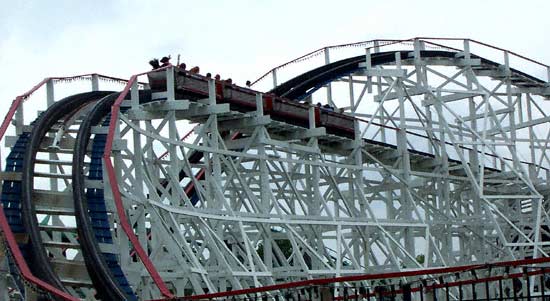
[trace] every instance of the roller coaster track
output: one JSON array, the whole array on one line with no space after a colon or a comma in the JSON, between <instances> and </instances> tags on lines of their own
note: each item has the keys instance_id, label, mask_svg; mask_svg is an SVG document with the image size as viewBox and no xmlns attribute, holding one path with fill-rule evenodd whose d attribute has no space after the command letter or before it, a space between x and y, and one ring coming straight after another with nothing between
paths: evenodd
<instances>
[{"instance_id":1,"label":"roller coaster track","mask_svg":"<svg viewBox=\"0 0 550 301\"><path fill-rule=\"evenodd\" d=\"M131 191L121 178L124 168L114 166L127 146L120 144L125 133L135 131L133 143L142 139L158 140L166 145L188 146L179 137L161 138L158 133L146 134L139 128L140 122L172 114L209 127L211 120L238 125L220 131L223 144L236 144L233 148L217 150L232 158L245 148L241 142L258 134L239 122L250 119L275 137L286 137L290 141L312 139L323 153L347 156L356 144L358 164L374 164L395 178L403 194L410 188L402 186L411 174L420 175L433 172L433 166L442 164L442 155L433 151L419 150L399 140L399 135L417 136L443 148L457 144L457 138L449 134L450 140L383 123L337 112L325 113L313 105L298 103L330 84L347 78L353 84L352 76L379 77L388 81L379 102L389 97L395 84L389 79L394 78L406 84L410 75L390 68L402 64L424 66L431 63L467 69L476 75L506 82L523 93L548 97L548 83L516 69L465 52L424 50L412 51L397 50L369 54L368 60L362 55L330 63L297 76L261 95L256 91L233 86L181 70L164 69L154 71L165 74L166 91L137 91L137 76L133 76L121 93L98 91L73 95L53 104L17 136L7 157L2 187L2 207L0 221L14 283L24 298L125 300L159 297L172 297L184 289L176 287L177 280L168 281L161 277L170 269L158 267L162 261L154 257L149 240L157 239L152 227L173 229L165 225L146 227L136 219L139 209L129 203ZM489 192L482 199L497 195L506 180L519 191L509 193L501 199L522 198L519 209L543 216L542 197L548 190L544 181L536 183L516 167L524 164L543 172L549 169L538 160L527 161L500 155L489 146L480 149L472 146L457 145L457 150L502 161L500 166L484 166L472 176L475 166L459 152L444 156L446 176L456 181L481 174L486 180L479 186ZM169 174L151 184L157 195L170 195L178 191L174 183L186 182L182 197L191 205L177 209L171 204L155 204L171 214L178 212L203 219L216 219L217 209L202 208L208 201L202 182L211 181L215 172L216 151L204 140L183 159L190 165L176 170L177 180L170 179ZM272 275L253 282L267 288L247 289L253 283L231 275L233 294L215 288L206 268L195 278L190 277L185 289L206 299L336 282L365 281L371 278L359 275L335 280L319 280L317 275L289 277ZM549 250L531 229L542 229L544 222L538 221L528 229L520 220L515 224L510 215L502 213L507 206L493 207L489 204L485 213L494 212L495 241L504 240L504 256L497 260L546 256ZM262 115L254 115L268 99L276 103L288 103L310 114L306 119L288 119L288 112L269 111L271 121L261 124ZM366 125L396 132L396 143L358 136ZM315 130L314 113L328 118L352 120L356 127L350 131L325 121L323 134ZM277 217L266 213L255 216L231 212L233 218L260 224ZM3 137L19 105L27 96L16 99L0 130ZM133 161L133 178L144 177L150 180L151 170L137 168L143 162ZM369 214L388 241L390 236L384 222ZM436 98L435 91L410 88L405 91ZM457 93L457 99L448 93L443 103L475 97ZM306 141L302 146L278 143L280 149L297 147L312 153ZM407 153L408 166L393 164L403 152ZM361 231L362 224L350 216L349 228ZM247 244L246 251L235 251L235 258L247 253L251 262L255 262ZM225 238L226 249L246 248ZM442 256L432 266L446 266L450 256ZM418 276L420 272L403 273L398 266L396 277ZM474 266L463 266L441 272L470 271ZM423 199L421 193L412 191L406 198ZM145 271L137 271L129 261L140 262ZM287 284L278 284L279 280L294 281L304 278L311 280ZM300 260L294 257L280 267L288 267ZM243 105L243 97L251 96L256 102ZM535 259L521 264L545 263L546 259ZM471 95L490 95L491 91L481 93L471 88ZM538 119L519 123L531 128ZM310 221L295 214L296 224ZM302 258L302 265L310 269L315 265ZM412 96L396 94L395 98L412 100ZM504 230L513 232L515 236L497 235ZM229 177L235 170L217 170ZM336 181L344 177L336 173L329 175ZM191 247L205 248L206 240ZM321 277L332 277L335 273L320 273ZM129 126L120 131L121 119ZM176 150L166 147L172 159ZM167 257L179 250L166 250ZM194 81L200 85L191 87L186 84ZM132 249L116 249L125 244ZM519 246L506 249L506 243ZM407 172L393 174L397 168ZM336 160L328 165L336 169ZM346 224L347 219L333 221ZM526 244L520 253L520 242ZM177 104L176 98L187 100ZM286 226L289 232L298 229ZM425 65L417 63L420 57ZM222 111L224 103L229 110ZM148 173L141 177L140 170Z\"/></svg>"}]
</instances>

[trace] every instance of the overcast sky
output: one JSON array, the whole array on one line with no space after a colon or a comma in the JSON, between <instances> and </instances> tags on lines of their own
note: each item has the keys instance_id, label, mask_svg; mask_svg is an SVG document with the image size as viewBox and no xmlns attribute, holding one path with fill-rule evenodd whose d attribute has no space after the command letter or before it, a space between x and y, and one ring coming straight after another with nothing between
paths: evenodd
<instances>
[{"instance_id":1,"label":"overcast sky","mask_svg":"<svg viewBox=\"0 0 550 301\"><path fill-rule=\"evenodd\" d=\"M197 1L74 1L66 0L48 1L0 0L0 98L6 104L45 77L95 72L103 74L124 77L149 69L147 62L150 58L170 54L174 57L179 53L188 65L200 65L204 72L220 73L225 77L231 77L240 85L248 79L254 79L272 67L314 49L327 45L379 38L407 38L419 36L470 37L509 49L550 64L550 19L548 15L550 4L549 0L513 1L504 0L496 1L391 1L387 0L369 1L289 1L285 0L271 1ZM0 108L2 117L5 109Z\"/></svg>"}]
</instances>

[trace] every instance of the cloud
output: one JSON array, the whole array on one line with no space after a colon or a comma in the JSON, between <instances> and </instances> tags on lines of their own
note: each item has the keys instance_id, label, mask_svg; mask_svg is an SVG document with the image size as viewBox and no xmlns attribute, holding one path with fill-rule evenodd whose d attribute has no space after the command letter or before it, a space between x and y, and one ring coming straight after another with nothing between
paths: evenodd
<instances>
[{"instance_id":1,"label":"cloud","mask_svg":"<svg viewBox=\"0 0 550 301\"><path fill-rule=\"evenodd\" d=\"M41 1L18 1L10 4L10 9L0 11L0 62L2 69L0 80L3 84L0 96L5 101L21 93L45 76L95 72L127 77L134 73L148 69L147 61L152 57L170 54L174 57L179 53L188 65L200 65L205 72L219 73L240 83L258 76L274 66L317 48L327 45L377 38L406 38L414 36L464 36L478 39L519 52L544 62L550 62L550 53L545 51L550 45L546 30L550 22L544 14L550 7L546 1L465 1L459 2L419 1L412 5L407 1L348 1L344 4L331 1L182 1L111 1L77 2L65 0L54 3Z\"/></svg>"}]
</instances>

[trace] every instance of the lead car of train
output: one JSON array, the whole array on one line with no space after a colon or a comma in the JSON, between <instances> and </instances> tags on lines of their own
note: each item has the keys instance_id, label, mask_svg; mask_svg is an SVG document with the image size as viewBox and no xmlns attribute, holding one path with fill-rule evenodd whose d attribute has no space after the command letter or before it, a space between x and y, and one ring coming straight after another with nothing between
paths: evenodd
<instances>
[{"instance_id":1,"label":"lead car of train","mask_svg":"<svg viewBox=\"0 0 550 301\"><path fill-rule=\"evenodd\" d=\"M306 128L309 127L309 112L311 104L288 99L284 98L272 93L265 93L262 98L264 114L269 115L272 119L289 123ZM215 83L217 103L229 103L231 111L248 112L256 110L256 95L260 92L247 88L241 87L224 80L219 80L213 79ZM325 127L328 133L354 139L354 121L353 117L318 106L313 106L315 122L316 127ZM176 95L185 93L188 99L191 95L192 100L208 97L208 83L210 78L205 76L187 71L180 68L174 67L175 71L175 81ZM149 84L153 92L166 91L166 72L163 70L149 74Z\"/></svg>"}]
</instances>

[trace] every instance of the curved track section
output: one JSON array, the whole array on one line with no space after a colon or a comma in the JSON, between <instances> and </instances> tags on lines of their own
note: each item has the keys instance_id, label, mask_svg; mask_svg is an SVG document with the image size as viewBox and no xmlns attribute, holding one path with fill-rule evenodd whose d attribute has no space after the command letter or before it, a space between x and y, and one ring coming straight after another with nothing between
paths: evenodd
<instances>
[{"instance_id":1,"label":"curved track section","mask_svg":"<svg viewBox=\"0 0 550 301\"><path fill-rule=\"evenodd\" d=\"M79 236L85 261L95 287L101 288L101 295L103 300L137 300L135 295L119 265L116 254L101 250L100 243L111 245L113 240L109 223L109 213L107 209L102 188L89 184L103 181L102 170L102 156L105 144L106 134L95 134L94 138L90 140L92 133L92 127L100 125L106 126L109 122L110 107L119 95L118 93L106 97L97 103L84 120L79 130L75 144L75 149L73 159L73 195ZM92 143L90 161L85 163L85 159L90 142ZM90 187L86 186L87 181Z\"/></svg>"},{"instance_id":2,"label":"curved track section","mask_svg":"<svg viewBox=\"0 0 550 301\"><path fill-rule=\"evenodd\" d=\"M365 56L361 55L331 63L306 72L272 89L270 92L282 97L300 100L312 94L320 88L333 81L348 75L363 68L360 64L365 63ZM395 62L397 52L403 60L411 58L412 51L392 51L390 52L383 52L372 54L372 66L383 65ZM545 86L546 82L520 71L511 68L511 71L518 76L516 81L523 83L519 86L527 87L541 85ZM444 58L451 59L456 57L457 52L441 51L420 51L420 56L424 58ZM482 64L498 69L501 65L492 61L472 55L472 59L480 59Z\"/></svg>"},{"instance_id":3,"label":"curved track section","mask_svg":"<svg viewBox=\"0 0 550 301\"><path fill-rule=\"evenodd\" d=\"M91 298L95 294L80 252L80 244L77 239L71 191L71 168L72 160L68 159L73 154L74 131L90 104L113 92L91 92L71 96L54 104L37 120L29 137L28 147L23 158L22 181L22 211L23 223L29 235L29 247L30 251L29 261L31 269L38 277L78 298ZM53 169L38 168L40 164L47 167L54 166Z\"/></svg>"}]
</instances>

